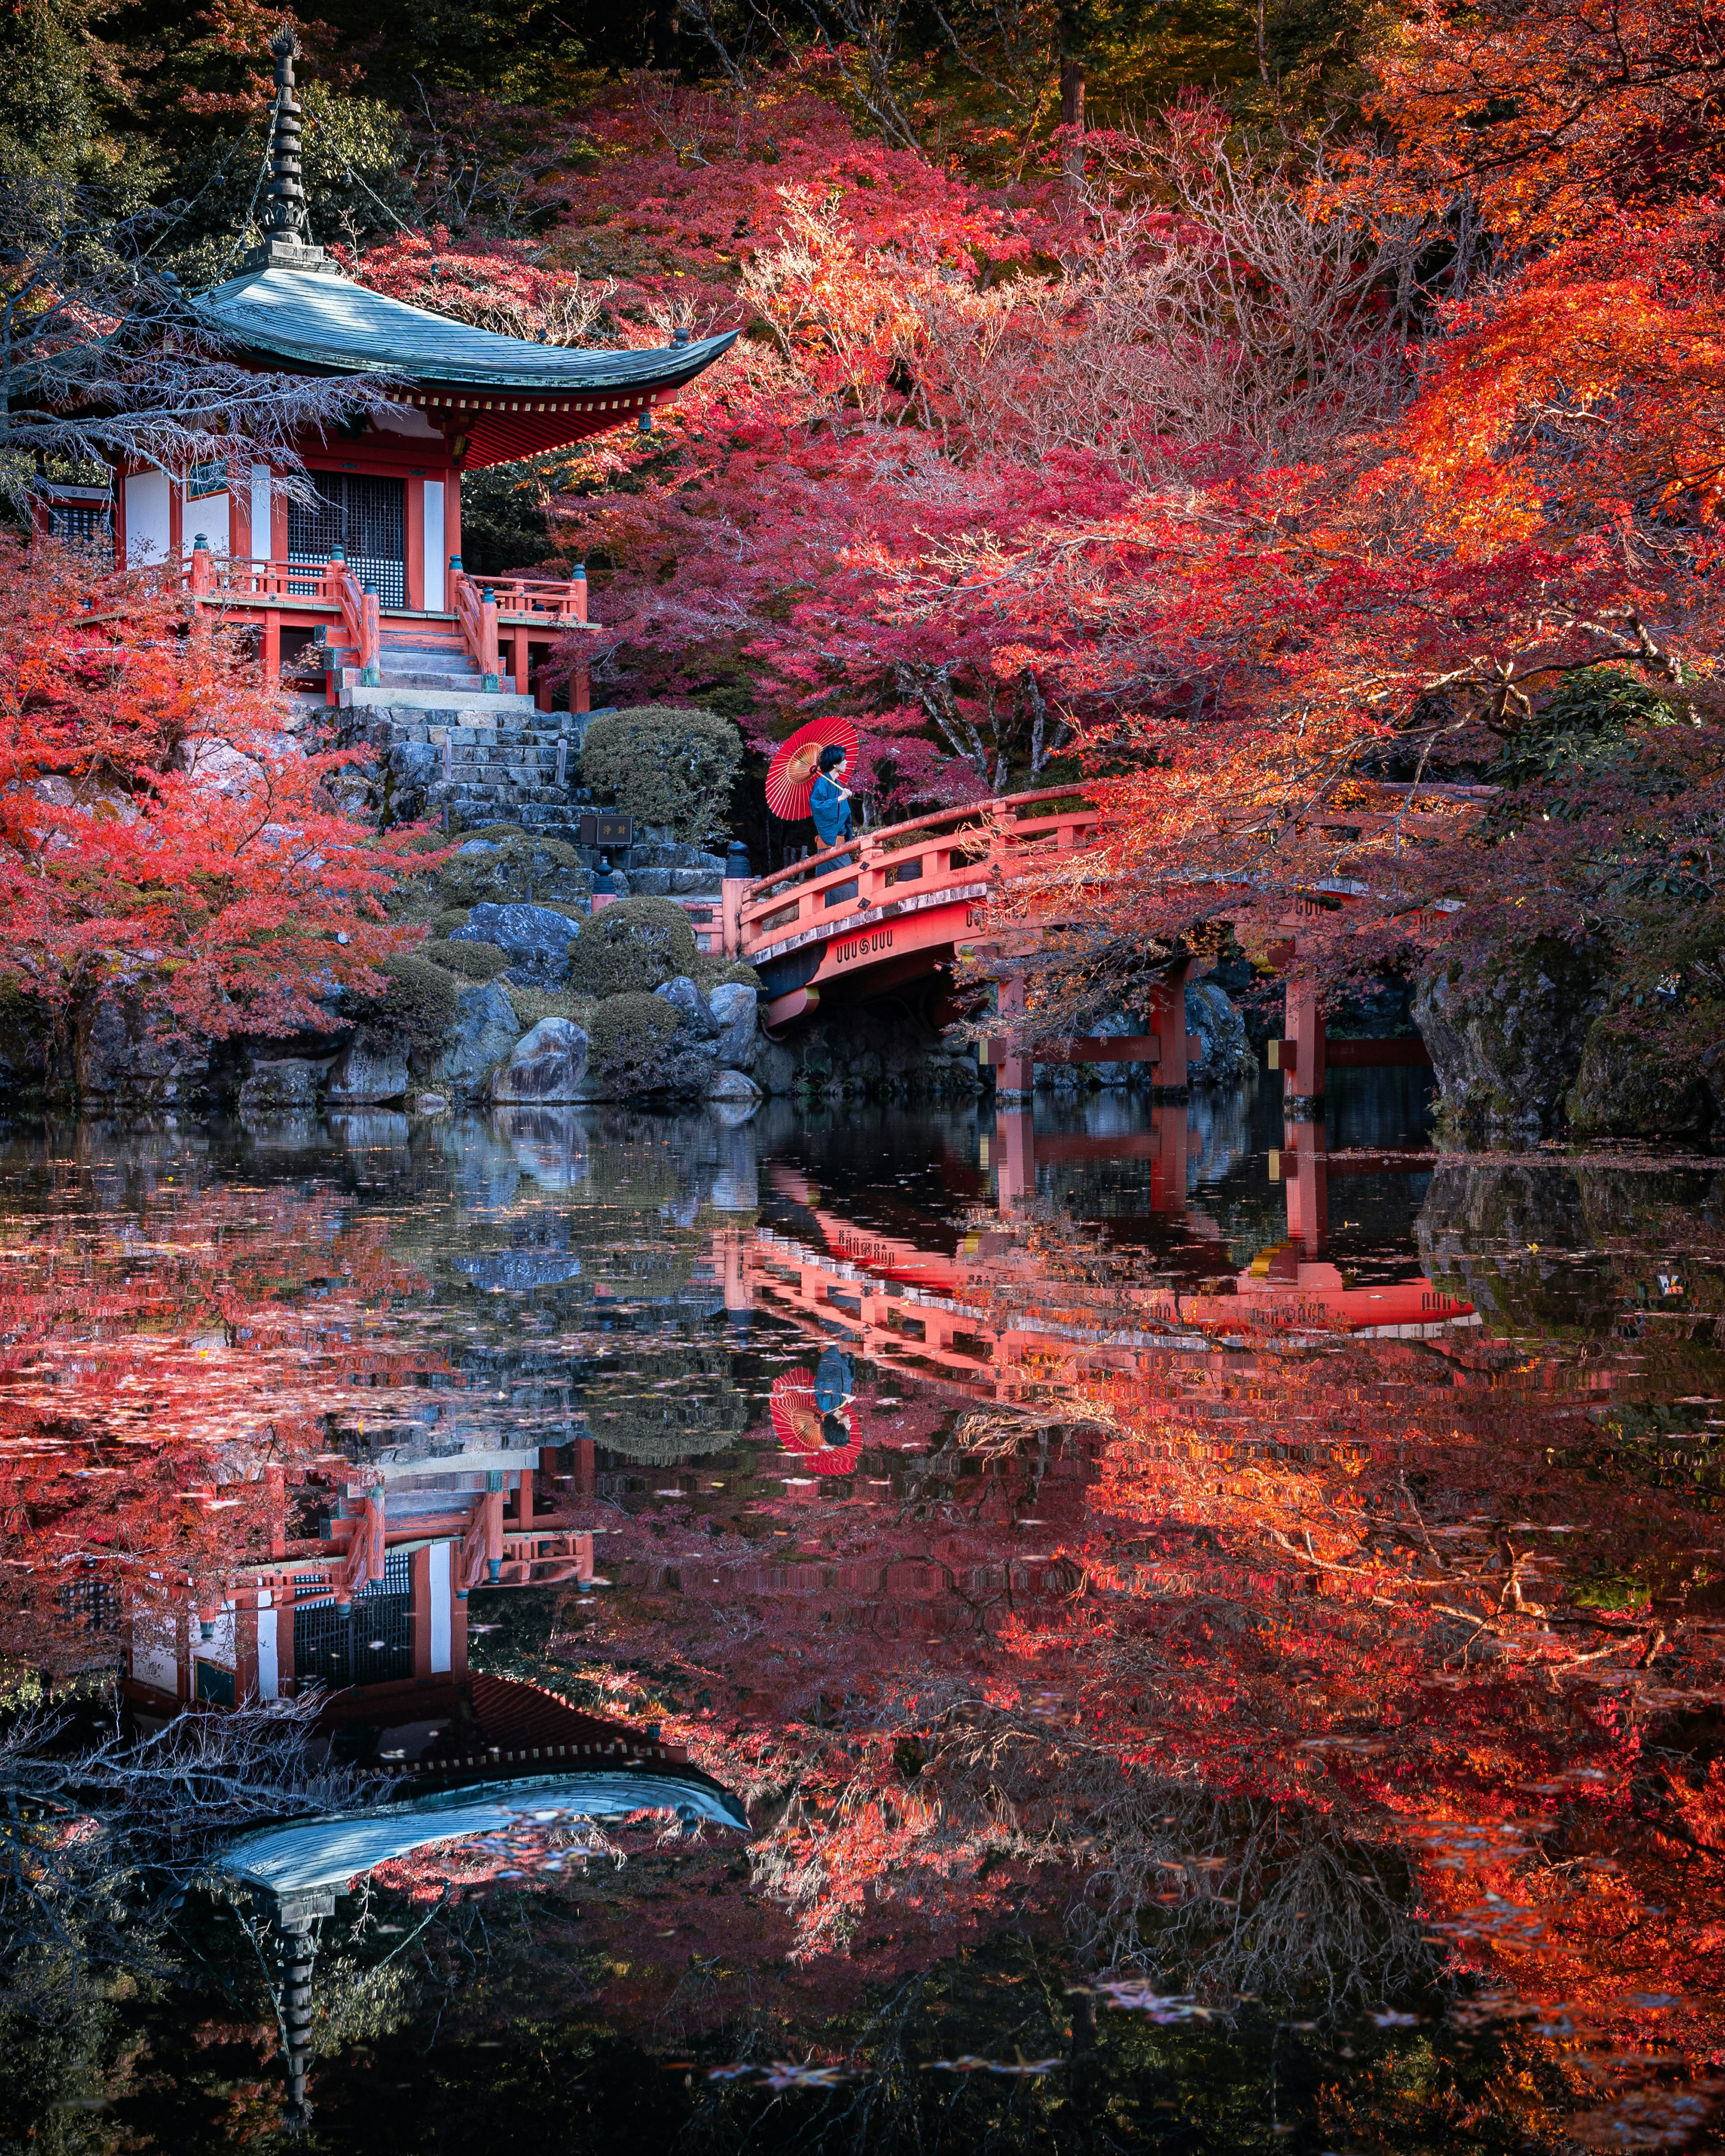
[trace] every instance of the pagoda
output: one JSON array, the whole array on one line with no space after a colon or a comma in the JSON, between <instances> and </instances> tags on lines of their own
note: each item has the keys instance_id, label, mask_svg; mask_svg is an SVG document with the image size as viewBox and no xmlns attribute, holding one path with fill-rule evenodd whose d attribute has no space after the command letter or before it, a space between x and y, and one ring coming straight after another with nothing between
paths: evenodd
<instances>
[{"instance_id":1,"label":"pagoda","mask_svg":"<svg viewBox=\"0 0 1725 2156\"><path fill-rule=\"evenodd\" d=\"M531 708L529 677L540 655L561 637L588 629L584 572L566 580L470 578L461 558L461 474L562 447L613 428L641 424L727 350L739 332L654 349L594 350L556 346L499 335L380 294L352 280L311 239L301 174L302 110L294 94L297 38L285 27L270 44L275 64L266 233L233 277L192 300L193 311L240 362L280 373L387 377L384 414L295 444L315 493L302 501L264 462L238 474L220 461L173 475L138 465L116 474L114 542L121 565L167 564L194 603L257 629L266 680L323 664L330 701L413 707L479 704L498 714ZM586 708L585 665L577 664L574 709Z\"/></svg>"}]
</instances>

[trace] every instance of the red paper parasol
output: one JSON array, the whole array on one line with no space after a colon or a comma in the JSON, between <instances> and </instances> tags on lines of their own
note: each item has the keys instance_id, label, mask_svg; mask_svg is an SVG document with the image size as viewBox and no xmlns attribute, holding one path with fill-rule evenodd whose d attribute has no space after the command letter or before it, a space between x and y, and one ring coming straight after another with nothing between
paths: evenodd
<instances>
[{"instance_id":1,"label":"red paper parasol","mask_svg":"<svg viewBox=\"0 0 1725 2156\"><path fill-rule=\"evenodd\" d=\"M800 1455L801 1464L819 1474L845 1474L854 1471L860 1454L860 1440L854 1428L850 1443L839 1448L825 1443L823 1414L816 1404L814 1374L806 1368L796 1368L782 1374L773 1383L769 1399L769 1411L773 1430L784 1448Z\"/></svg>"},{"instance_id":2,"label":"red paper parasol","mask_svg":"<svg viewBox=\"0 0 1725 2156\"><path fill-rule=\"evenodd\" d=\"M854 723L841 716L817 720L801 727L780 747L772 760L765 785L767 801L773 814L783 820L796 820L809 815L810 791L818 772L819 752L833 744L843 748L848 759L855 757L859 739Z\"/></svg>"}]
</instances>

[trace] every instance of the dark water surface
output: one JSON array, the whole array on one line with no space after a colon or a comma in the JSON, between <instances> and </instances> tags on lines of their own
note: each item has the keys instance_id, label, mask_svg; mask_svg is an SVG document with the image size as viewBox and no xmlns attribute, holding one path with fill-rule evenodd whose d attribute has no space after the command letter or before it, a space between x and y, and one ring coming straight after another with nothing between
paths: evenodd
<instances>
[{"instance_id":1,"label":"dark water surface","mask_svg":"<svg viewBox=\"0 0 1725 2156\"><path fill-rule=\"evenodd\" d=\"M3 1147L0 1662L12 1733L0 1851L0 2148L199 2152L278 2143L337 2150L1507 2150L1715 2146L1725 2077L1725 1163L1640 1153L1435 1154L1420 1073L1339 1073L1327 1126L1284 1126L1274 1089L1180 1106L1117 1092L1025 1115L771 1104L746 1122L588 1108L424 1123L382 1112L249 1130L14 1129ZM316 1921L308 2119L289 2117L270 1909L209 1866L257 1824L399 1799L457 1754L479 1777L548 1772L576 1712L706 1774L747 1807L748 1833L654 1813L440 1843L354 1879Z\"/></svg>"}]
</instances>

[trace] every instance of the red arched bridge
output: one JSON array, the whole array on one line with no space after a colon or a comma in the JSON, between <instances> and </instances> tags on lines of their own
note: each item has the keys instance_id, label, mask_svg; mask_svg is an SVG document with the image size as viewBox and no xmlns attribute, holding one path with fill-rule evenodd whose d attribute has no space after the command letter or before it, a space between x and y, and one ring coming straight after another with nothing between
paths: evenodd
<instances>
[{"instance_id":1,"label":"red arched bridge","mask_svg":"<svg viewBox=\"0 0 1725 2156\"><path fill-rule=\"evenodd\" d=\"M723 891L723 947L745 960L760 973L768 992L767 1025L777 1030L833 1002L859 1001L947 973L961 951L993 960L1002 1018L1023 1007L1024 978L1011 965L1035 950L1040 932L1034 921L990 923L990 903L1005 879L1095 844L1101 817L1081 791L1070 787L1005 796L872 830L755 880L727 880ZM995 1067L1004 1091L1029 1090L1034 1063L1123 1061L1154 1065L1158 1087L1183 1088L1197 1044L1185 1034L1183 964L1174 964L1151 993L1147 1034L1039 1043L1032 1057L1012 1052L1004 1036L982 1043L979 1060ZM1316 990L1295 977L1288 983L1286 1040L1271 1044L1271 1066L1286 1074L1290 1096L1314 1096L1323 1092L1327 1069L1428 1062L1418 1040L1327 1040ZM1403 828L1424 822L1398 803ZM1351 807L1349 824L1378 820Z\"/></svg>"}]
</instances>

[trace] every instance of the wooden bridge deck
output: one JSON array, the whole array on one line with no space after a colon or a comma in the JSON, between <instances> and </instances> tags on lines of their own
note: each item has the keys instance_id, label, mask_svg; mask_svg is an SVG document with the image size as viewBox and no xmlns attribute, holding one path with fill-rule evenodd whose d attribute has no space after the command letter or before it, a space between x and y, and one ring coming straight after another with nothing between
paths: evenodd
<instances>
[{"instance_id":1,"label":"wooden bridge deck","mask_svg":"<svg viewBox=\"0 0 1725 2156\"><path fill-rule=\"evenodd\" d=\"M773 1031L812 1014L824 1001L864 999L949 971L961 955L993 959L1002 1018L1023 1007L1023 978L1011 964L1032 954L1048 921L998 916L992 910L1005 880L1037 865L1083 854L1096 844L1102 818L1081 788L1070 786L997 798L872 830L755 880L726 883L723 947L759 972L769 995L765 1022ZM1004 1091L1028 1091L1035 1063L1128 1061L1154 1066L1158 1087L1183 1089L1199 1044L1185 1033L1183 965L1176 963L1151 993L1146 1034L1039 1042L1031 1056L1004 1034L981 1043L978 1060L994 1067ZM1327 1068L1409 1065L1430 1061L1419 1040L1329 1040L1315 990L1291 978L1286 1040L1271 1043L1270 1067L1286 1073L1290 1097L1322 1096ZM1361 825L1388 820L1367 810L1349 808L1350 823ZM1425 824L1400 805L1394 812L1404 826Z\"/></svg>"}]
</instances>

